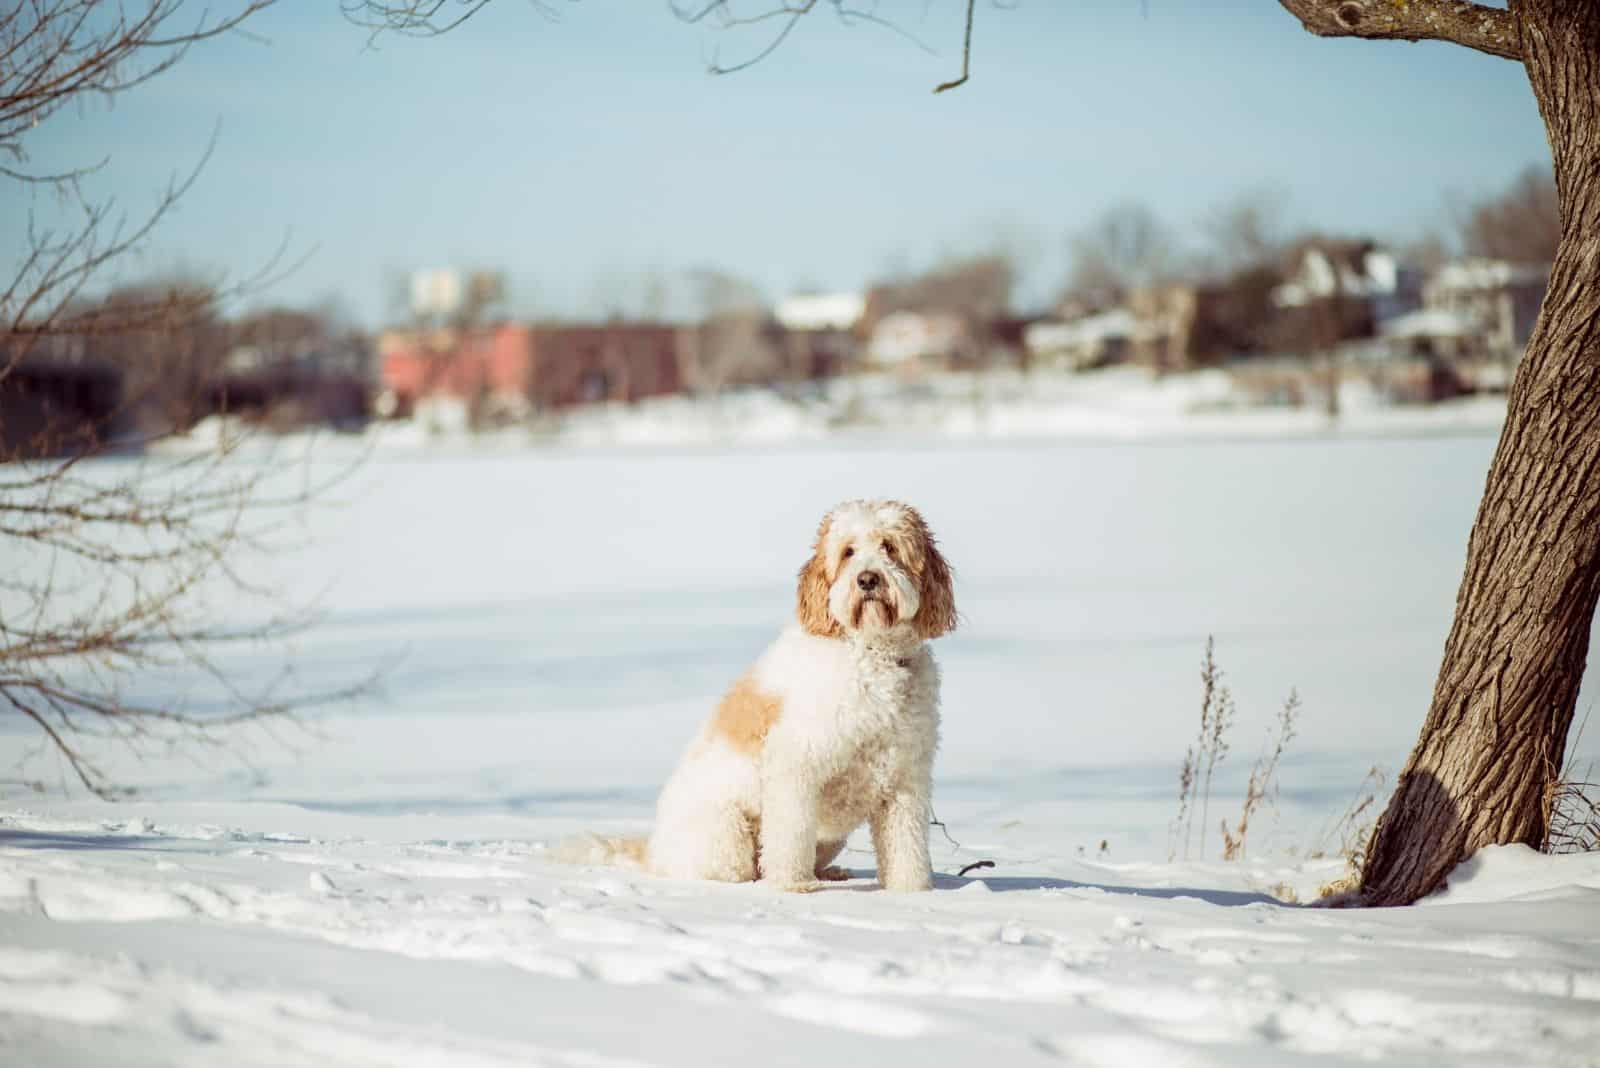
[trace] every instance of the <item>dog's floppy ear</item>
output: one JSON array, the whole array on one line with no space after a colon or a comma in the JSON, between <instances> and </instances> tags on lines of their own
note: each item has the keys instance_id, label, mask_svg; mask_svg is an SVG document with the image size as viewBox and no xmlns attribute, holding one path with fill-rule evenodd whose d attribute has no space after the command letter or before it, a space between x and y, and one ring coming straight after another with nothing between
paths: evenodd
<instances>
[{"instance_id":1,"label":"dog's floppy ear","mask_svg":"<svg viewBox=\"0 0 1600 1068\"><path fill-rule=\"evenodd\" d=\"M843 629L829 611L830 584L828 579L825 558L830 517L825 517L819 528L811 556L799 571L797 590L797 618L806 632L821 637L839 637Z\"/></svg>"},{"instance_id":2,"label":"dog's floppy ear","mask_svg":"<svg viewBox=\"0 0 1600 1068\"><path fill-rule=\"evenodd\" d=\"M958 619L955 607L952 572L937 546L934 536L920 514L913 509L908 509L912 526L920 543L921 566L919 591L920 603L914 622L919 636L926 640L937 638L956 629Z\"/></svg>"}]
</instances>

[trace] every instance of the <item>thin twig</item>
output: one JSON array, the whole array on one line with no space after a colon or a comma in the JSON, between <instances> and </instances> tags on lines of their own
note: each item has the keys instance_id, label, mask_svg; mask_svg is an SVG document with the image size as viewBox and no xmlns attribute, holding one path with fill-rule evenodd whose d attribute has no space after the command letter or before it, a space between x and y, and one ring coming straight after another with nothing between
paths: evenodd
<instances>
[{"instance_id":1,"label":"thin twig","mask_svg":"<svg viewBox=\"0 0 1600 1068\"><path fill-rule=\"evenodd\" d=\"M955 79L936 86L933 92L937 94L959 87L968 81L970 65L971 43L975 13L976 0L967 0L963 46L962 66L960 76Z\"/></svg>"}]
</instances>

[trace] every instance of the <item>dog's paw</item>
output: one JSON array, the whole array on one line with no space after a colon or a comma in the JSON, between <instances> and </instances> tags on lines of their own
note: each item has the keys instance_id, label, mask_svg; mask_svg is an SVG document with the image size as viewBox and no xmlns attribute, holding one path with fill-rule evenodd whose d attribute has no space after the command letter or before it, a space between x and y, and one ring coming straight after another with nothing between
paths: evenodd
<instances>
[{"instance_id":1,"label":"dog's paw","mask_svg":"<svg viewBox=\"0 0 1600 1068\"><path fill-rule=\"evenodd\" d=\"M823 887L823 883L813 879L795 881L763 880L763 885L782 892L791 893L809 893L817 891Z\"/></svg>"},{"instance_id":2,"label":"dog's paw","mask_svg":"<svg viewBox=\"0 0 1600 1068\"><path fill-rule=\"evenodd\" d=\"M919 875L905 876L879 881L882 888L891 892L918 892L927 891L932 888L932 882L931 875Z\"/></svg>"},{"instance_id":3,"label":"dog's paw","mask_svg":"<svg viewBox=\"0 0 1600 1068\"><path fill-rule=\"evenodd\" d=\"M817 880L828 882L834 882L847 881L852 877L849 871L839 866L830 865L816 871Z\"/></svg>"}]
</instances>

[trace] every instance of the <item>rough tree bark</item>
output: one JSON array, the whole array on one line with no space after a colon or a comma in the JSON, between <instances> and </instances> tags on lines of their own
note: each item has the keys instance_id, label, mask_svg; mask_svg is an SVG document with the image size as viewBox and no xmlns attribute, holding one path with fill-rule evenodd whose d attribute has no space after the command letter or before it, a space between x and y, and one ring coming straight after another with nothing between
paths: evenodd
<instances>
[{"instance_id":1,"label":"rough tree bark","mask_svg":"<svg viewBox=\"0 0 1600 1068\"><path fill-rule=\"evenodd\" d=\"M1367 904L1406 904L1438 888L1454 864L1484 845L1511 843L1542 844L1548 821L1548 791L1559 771L1587 657L1600 580L1600 0L1513 0L1517 44L1551 142L1561 210L1562 237L1542 312L1511 388L1506 421L1469 541L1466 566L1429 713L1391 801L1371 840L1362 873L1361 895ZM1504 55L1507 41L1499 37L1494 52Z\"/></svg>"}]
</instances>

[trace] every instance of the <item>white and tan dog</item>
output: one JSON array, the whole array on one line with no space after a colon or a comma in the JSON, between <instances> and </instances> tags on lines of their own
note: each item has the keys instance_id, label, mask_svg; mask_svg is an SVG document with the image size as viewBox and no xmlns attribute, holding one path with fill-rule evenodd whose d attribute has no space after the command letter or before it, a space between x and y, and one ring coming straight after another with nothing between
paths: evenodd
<instances>
[{"instance_id":1,"label":"white and tan dog","mask_svg":"<svg viewBox=\"0 0 1600 1068\"><path fill-rule=\"evenodd\" d=\"M931 884L928 838L932 765L938 740L940 675L927 643L956 626L951 574L919 512L894 500L863 500L844 503L824 517L798 583L798 626L788 627L729 691L688 747L657 801L657 823L648 841L610 839L570 859L597 861L627 854L658 875L675 878L764 882L780 889L802 891L848 876L832 864L854 829L869 824L882 886L897 891L926 890Z\"/></svg>"}]
</instances>

